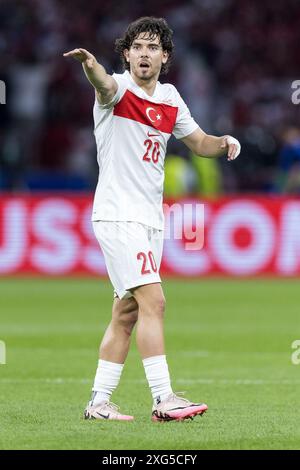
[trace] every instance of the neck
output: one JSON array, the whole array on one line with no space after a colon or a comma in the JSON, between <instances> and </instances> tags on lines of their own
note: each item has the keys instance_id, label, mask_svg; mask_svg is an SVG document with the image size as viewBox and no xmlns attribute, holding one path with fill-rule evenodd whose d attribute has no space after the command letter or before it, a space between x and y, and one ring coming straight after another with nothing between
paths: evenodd
<instances>
[{"instance_id":1,"label":"neck","mask_svg":"<svg viewBox=\"0 0 300 470\"><path fill-rule=\"evenodd\" d=\"M141 79L138 77L131 71L130 74L136 84L141 88L150 96L152 96L154 93L158 78L158 76L155 76L145 80Z\"/></svg>"}]
</instances>

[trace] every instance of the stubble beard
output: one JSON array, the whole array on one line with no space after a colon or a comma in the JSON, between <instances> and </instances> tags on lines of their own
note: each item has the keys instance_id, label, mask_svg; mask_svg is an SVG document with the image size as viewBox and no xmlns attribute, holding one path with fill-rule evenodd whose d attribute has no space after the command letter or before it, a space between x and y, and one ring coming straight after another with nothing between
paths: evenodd
<instances>
[{"instance_id":1,"label":"stubble beard","mask_svg":"<svg viewBox=\"0 0 300 470\"><path fill-rule=\"evenodd\" d=\"M153 80L156 76L156 75L157 74L152 71L149 72L151 73L148 73L148 69L146 72L140 71L138 68L137 73L137 77L141 80L146 82L149 81Z\"/></svg>"}]
</instances>

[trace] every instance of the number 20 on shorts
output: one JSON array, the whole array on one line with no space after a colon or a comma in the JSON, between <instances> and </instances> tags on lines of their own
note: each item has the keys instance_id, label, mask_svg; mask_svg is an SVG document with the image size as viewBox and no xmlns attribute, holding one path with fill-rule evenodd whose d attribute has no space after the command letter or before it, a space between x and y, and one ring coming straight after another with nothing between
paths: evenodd
<instances>
[{"instance_id":1,"label":"number 20 on shorts","mask_svg":"<svg viewBox=\"0 0 300 470\"><path fill-rule=\"evenodd\" d=\"M151 270L156 273L157 272L157 268L155 260L152 251L149 251L148 254L147 254L143 252L139 252L137 255L137 259L142 261L141 274L143 275L152 273L151 272ZM152 267L151 268L151 269L148 268Z\"/></svg>"}]
</instances>

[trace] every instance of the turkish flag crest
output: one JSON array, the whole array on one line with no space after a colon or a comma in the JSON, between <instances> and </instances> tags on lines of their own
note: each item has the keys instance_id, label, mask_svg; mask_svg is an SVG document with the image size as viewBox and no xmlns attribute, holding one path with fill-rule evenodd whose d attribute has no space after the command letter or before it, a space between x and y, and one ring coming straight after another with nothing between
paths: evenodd
<instances>
[{"instance_id":1,"label":"turkish flag crest","mask_svg":"<svg viewBox=\"0 0 300 470\"><path fill-rule=\"evenodd\" d=\"M147 106L145 110L146 114L146 115L152 126L157 128L160 127L160 126L162 122L162 114L160 111L160 110L153 106Z\"/></svg>"}]
</instances>

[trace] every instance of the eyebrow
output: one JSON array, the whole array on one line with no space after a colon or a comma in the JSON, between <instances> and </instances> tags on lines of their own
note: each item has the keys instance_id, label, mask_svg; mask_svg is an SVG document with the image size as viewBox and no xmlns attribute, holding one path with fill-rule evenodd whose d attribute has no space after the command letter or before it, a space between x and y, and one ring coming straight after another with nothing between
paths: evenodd
<instances>
[{"instance_id":1,"label":"eyebrow","mask_svg":"<svg viewBox=\"0 0 300 470\"><path fill-rule=\"evenodd\" d=\"M150 43L147 45L158 46L158 47L162 45L159 43L160 44L154 43ZM134 41L133 41L132 45L142 45L142 43Z\"/></svg>"}]
</instances>

